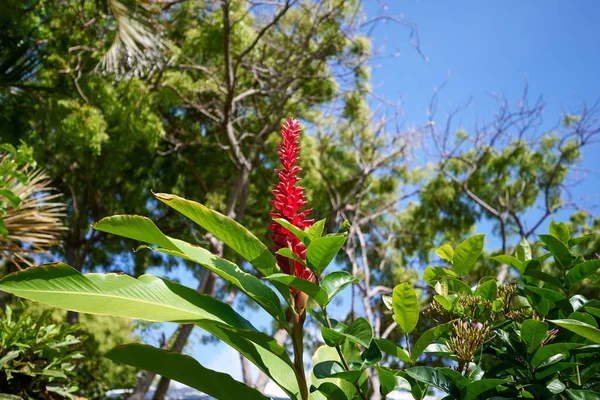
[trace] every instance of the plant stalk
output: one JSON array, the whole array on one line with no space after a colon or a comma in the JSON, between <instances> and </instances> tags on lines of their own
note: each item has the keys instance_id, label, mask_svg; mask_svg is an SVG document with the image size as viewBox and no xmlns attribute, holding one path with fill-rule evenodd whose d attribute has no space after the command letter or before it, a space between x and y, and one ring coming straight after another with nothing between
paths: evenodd
<instances>
[{"instance_id":1,"label":"plant stalk","mask_svg":"<svg viewBox=\"0 0 600 400\"><path fill-rule=\"evenodd\" d=\"M299 303L303 303L302 299L295 298L294 301L296 309L293 316L292 340L292 344L294 351L294 369L300 390L300 395L303 400L308 400L308 385L306 381L306 376L304 372L304 322L306 318L306 306L299 306ZM300 294L306 296L303 292Z\"/></svg>"},{"instance_id":2,"label":"plant stalk","mask_svg":"<svg viewBox=\"0 0 600 400\"><path fill-rule=\"evenodd\" d=\"M339 345L337 343L335 347L335 348L339 356L343 366L346 371L350 371L349 365L348 364ZM353 382L353 385L357 391L362 400L367 400L367 398L361 389L357 382ZM329 329L332 329L332 326L330 320L326 311L325 307L323 307L323 315L327 324Z\"/></svg>"}]
</instances>

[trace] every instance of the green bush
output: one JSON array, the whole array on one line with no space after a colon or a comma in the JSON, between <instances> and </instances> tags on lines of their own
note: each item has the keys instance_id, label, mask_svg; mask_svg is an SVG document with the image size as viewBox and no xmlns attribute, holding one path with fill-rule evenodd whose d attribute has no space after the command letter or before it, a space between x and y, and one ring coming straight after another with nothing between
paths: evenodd
<instances>
[{"instance_id":1,"label":"green bush","mask_svg":"<svg viewBox=\"0 0 600 400\"><path fill-rule=\"evenodd\" d=\"M73 398L72 394L77 391L78 387L74 380L76 367L79 361L84 357L81 351L81 344L85 337L75 335L79 327L66 324L52 324L49 311L35 318L30 312L17 315L13 314L12 309L8 305L5 311L0 311L0 393L17 395L25 399L54 399Z\"/></svg>"},{"instance_id":2,"label":"green bush","mask_svg":"<svg viewBox=\"0 0 600 400\"><path fill-rule=\"evenodd\" d=\"M66 312L45 307L35 303L27 302L7 306L5 313L0 315L0 393L18 395L26 399L56 399L71 398L76 395L91 399L104 399L106 391L116 388L130 388L135 386L136 372L134 368L115 363L103 357L104 353L117 345L137 340L132 336L133 326L132 321L104 316L81 315L79 325L71 326L65 323Z\"/></svg>"},{"instance_id":3,"label":"green bush","mask_svg":"<svg viewBox=\"0 0 600 400\"><path fill-rule=\"evenodd\" d=\"M528 241L521 240L514 255L500 255L491 258L514 268L518 274L514 282L499 285L494 277L483 277L474 288L462 281L483 250L483 235L467 239L455 249L448 245L437 248L436 253L449 264L449 268L429 267L424 272L424 280L434 293L430 303L420 310L413 288L405 284L395 287L392 299L386 299L400 328L413 345L402 348L392 343L382 343L382 349L410 365L416 365L420 354L434 355L446 360L445 367L414 366L403 370L380 369L383 391L399 388L409 389L417 400L423 398L428 388L433 387L447 394L446 399L509 399L521 398L550 399L600 399L600 331L597 326L600 315L600 301L587 299L579 293L583 282L600 269L600 259L586 260L574 250L577 245L589 240L591 236L572 238L566 225L552 222L549 235L539 235L545 253L534 260ZM411 334L421 312L436 321L437 326L413 338Z\"/></svg>"}]
</instances>

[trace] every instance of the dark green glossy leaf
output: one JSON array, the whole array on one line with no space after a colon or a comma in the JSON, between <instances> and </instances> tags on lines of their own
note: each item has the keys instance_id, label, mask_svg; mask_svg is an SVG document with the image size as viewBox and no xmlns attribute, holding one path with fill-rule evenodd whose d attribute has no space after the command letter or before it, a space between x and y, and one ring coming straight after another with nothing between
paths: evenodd
<instances>
[{"instance_id":1,"label":"dark green glossy leaf","mask_svg":"<svg viewBox=\"0 0 600 400\"><path fill-rule=\"evenodd\" d=\"M578 264L574 266L566 273L566 277L570 284L574 285L580 282L600 269L600 259L595 259Z\"/></svg>"},{"instance_id":2,"label":"dark green glossy leaf","mask_svg":"<svg viewBox=\"0 0 600 400\"><path fill-rule=\"evenodd\" d=\"M461 399L465 400L469 400L477 398L481 394L485 392L494 388L498 387L507 382L506 380L502 379L480 379L482 380L475 381L468 384L461 390L462 394Z\"/></svg>"},{"instance_id":3,"label":"dark green glossy leaf","mask_svg":"<svg viewBox=\"0 0 600 400\"><path fill-rule=\"evenodd\" d=\"M546 366L543 363L552 357L562 354L567 355L571 349L582 346L581 344L575 343L556 343L543 346L538 348L533 357L531 361L531 365L535 368L537 368L540 366Z\"/></svg>"},{"instance_id":4,"label":"dark green glossy leaf","mask_svg":"<svg viewBox=\"0 0 600 400\"><path fill-rule=\"evenodd\" d=\"M407 351L394 342L387 339L375 338L374 340L382 351L390 355L398 358L402 361L406 363L410 363L410 358Z\"/></svg>"},{"instance_id":5,"label":"dark green glossy leaf","mask_svg":"<svg viewBox=\"0 0 600 400\"><path fill-rule=\"evenodd\" d=\"M348 286L354 283L358 283L360 281L358 279L347 272L343 271L336 271L330 273L323 278L321 282L321 288L327 292L328 296L328 302L330 302L337 294Z\"/></svg>"},{"instance_id":6,"label":"dark green glossy leaf","mask_svg":"<svg viewBox=\"0 0 600 400\"><path fill-rule=\"evenodd\" d=\"M380 392L384 399L387 395L395 390L404 390L411 391L411 386L409 382L404 378L388 368L376 366L375 368L378 374L380 382Z\"/></svg>"},{"instance_id":7,"label":"dark green glossy leaf","mask_svg":"<svg viewBox=\"0 0 600 400\"><path fill-rule=\"evenodd\" d=\"M414 379L434 387L448 394L453 395L458 398L459 392L458 388L453 381L441 372L434 368L430 367L414 367L405 370L404 372Z\"/></svg>"},{"instance_id":8,"label":"dark green glossy leaf","mask_svg":"<svg viewBox=\"0 0 600 400\"><path fill-rule=\"evenodd\" d=\"M232 398L254 400L264 400L269 399L257 390L235 380L231 376L205 368L194 359L188 356L155 348L151 346L139 344L130 344L114 348L106 354L107 359L129 365L141 370L146 370L177 381L218 399Z\"/></svg>"},{"instance_id":9,"label":"dark green glossy leaf","mask_svg":"<svg viewBox=\"0 0 600 400\"><path fill-rule=\"evenodd\" d=\"M547 323L532 319L528 319L523 322L521 329L521 337L522 341L526 344L528 352L530 354L537 350L542 341L547 337L548 325Z\"/></svg>"},{"instance_id":10,"label":"dark green glossy leaf","mask_svg":"<svg viewBox=\"0 0 600 400\"><path fill-rule=\"evenodd\" d=\"M570 400L600 400L600 393L587 390L582 390L566 389L565 392Z\"/></svg>"},{"instance_id":11,"label":"dark green glossy leaf","mask_svg":"<svg viewBox=\"0 0 600 400\"><path fill-rule=\"evenodd\" d=\"M570 319L563 319L561 320L551 320L549 321L561 327L569 330L579 335L596 343L600 343L600 329L581 321Z\"/></svg>"},{"instance_id":12,"label":"dark green glossy leaf","mask_svg":"<svg viewBox=\"0 0 600 400\"><path fill-rule=\"evenodd\" d=\"M568 299L557 291L548 289L531 286L526 286L523 288L527 291L534 293L539 296L550 301L555 304L560 308L568 315L574 311Z\"/></svg>"},{"instance_id":13,"label":"dark green glossy leaf","mask_svg":"<svg viewBox=\"0 0 600 400\"><path fill-rule=\"evenodd\" d=\"M575 259L571 254L567 246L558 239L553 236L541 234L539 237L542 242L548 247L548 249L555 259L558 265L563 269L568 269L572 264Z\"/></svg>"},{"instance_id":14,"label":"dark green glossy leaf","mask_svg":"<svg viewBox=\"0 0 600 400\"><path fill-rule=\"evenodd\" d=\"M320 379L329 378L338 378L346 380L350 382L356 382L362 374L363 374L364 370L356 370L346 371L340 362L334 361L324 361L314 365L313 372L316 377Z\"/></svg>"},{"instance_id":15,"label":"dark green glossy leaf","mask_svg":"<svg viewBox=\"0 0 600 400\"><path fill-rule=\"evenodd\" d=\"M451 327L452 321L447 323L433 327L428 330L422 334L414 344L411 350L411 358L414 363L418 358L429 345L446 333L450 331Z\"/></svg>"}]
</instances>

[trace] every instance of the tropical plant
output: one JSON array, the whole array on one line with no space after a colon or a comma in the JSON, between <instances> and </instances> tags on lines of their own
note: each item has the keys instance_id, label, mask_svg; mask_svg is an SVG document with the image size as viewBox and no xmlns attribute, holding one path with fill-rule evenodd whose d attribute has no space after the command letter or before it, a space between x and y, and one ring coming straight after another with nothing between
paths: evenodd
<instances>
[{"instance_id":1,"label":"tropical plant","mask_svg":"<svg viewBox=\"0 0 600 400\"><path fill-rule=\"evenodd\" d=\"M378 341L383 351L397 357L411 368L400 370L378 368L383 394L400 387L411 391L415 399L422 399L430 387L447 394L446 399L510 399L517 398L600 399L600 332L598 325L600 302L587 299L578 293L581 283L600 269L600 259L586 260L575 251L575 247L591 239L590 235L572 238L566 224L551 222L549 235L539 235L545 254L533 259L530 244L524 239L518 244L516 256L500 255L491 258L512 268L519 274L516 281L498 285L496 277L484 277L473 288L463 281L483 251L484 235L473 236L454 248L447 244L435 249L438 256L450 264L451 268L429 267L424 271L423 279L434 292L431 302L421 309L416 293L410 285L402 284L394 288L393 297L383 299L393 312L394 318L406 339L404 347L386 340ZM445 360L448 367L415 366L423 354L435 355ZM417 335L413 332L421 313L434 319L436 326ZM552 257L553 263L544 262Z\"/></svg>"},{"instance_id":2,"label":"tropical plant","mask_svg":"<svg viewBox=\"0 0 600 400\"><path fill-rule=\"evenodd\" d=\"M345 242L344 233L323 235L324 220L314 223L304 220L309 211L299 211L305 204L303 190L296 185L298 180L298 122L290 119L283 129L284 139L280 147L283 170L279 171L280 183L275 191L275 220L282 228L272 225L273 235L278 247L277 258L251 233L238 223L197 203L173 195L155 194L158 200L186 216L229 246L247 261L264 277L262 281L233 263L219 257L202 248L165 235L151 220L140 216L124 215L105 218L94 225L96 230L127 237L147 244L142 246L164 254L174 255L199 264L231 283L269 313L288 333L293 340L294 362L274 339L259 331L227 304L171 281L149 275L135 279L126 275L104 274L82 274L63 263L44 265L7 276L0 283L1 290L52 306L95 314L103 314L154 321L168 321L194 323L236 349L274 381L293 399L308 399L309 391L303 360L303 329L309 296L321 311L318 315L323 322L328 344L334 349L323 348L316 352L319 361L336 359L344 369L365 378L367 368L382 357L372 339L372 329L365 319L358 319L349 327L328 318L326 305L344 288L357 280L349 274L338 270L322 276L325 269L332 261ZM155 372L189 385L217 398L265 398L260 392L234 380L225 374L208 370L189 357L143 345L131 344L114 348L106 355L110 359ZM315 390L329 393L332 384L321 365L312 376L311 383ZM349 393L365 396L364 378L344 389ZM351 342L365 347L361 353Z\"/></svg>"},{"instance_id":3,"label":"tropical plant","mask_svg":"<svg viewBox=\"0 0 600 400\"><path fill-rule=\"evenodd\" d=\"M5 144L0 147L5 151L0 154L0 235L0 254L3 259L10 261L18 267L22 265L31 265L30 256L47 252L52 245L58 244L61 233L64 228L60 218L64 216L65 205L57 200L60 194L54 193L50 184L50 178L41 170L36 168L31 149L23 144L17 148L9 144Z\"/></svg>"}]
</instances>

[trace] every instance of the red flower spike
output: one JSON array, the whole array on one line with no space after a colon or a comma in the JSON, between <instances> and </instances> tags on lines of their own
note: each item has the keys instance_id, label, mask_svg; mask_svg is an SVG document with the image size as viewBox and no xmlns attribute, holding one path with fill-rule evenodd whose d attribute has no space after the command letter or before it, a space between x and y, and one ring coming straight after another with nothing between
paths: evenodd
<instances>
[{"instance_id":1,"label":"red flower spike","mask_svg":"<svg viewBox=\"0 0 600 400\"><path fill-rule=\"evenodd\" d=\"M315 220L305 218L310 214L311 209L300 211L307 204L303 187L295 185L301 179L297 176L302 170L297 165L299 158L299 142L300 130L298 121L290 118L286 125L282 125L282 141L279 145L278 152L283 169L275 171L279 178L279 183L272 185L276 188L271 191L275 197L271 202L276 210L269 212L273 219L284 219L301 230L311 226ZM289 248L302 259L306 260L306 249L303 243L294 235L278 223L272 222L268 225L272 231L271 238L274 244L274 251L284 248ZM315 281L315 275L300 263L276 254L277 263L284 273L294 275L310 281ZM291 288L292 294L298 293L296 289ZM289 269L293 262L293 270Z\"/></svg>"}]
</instances>

